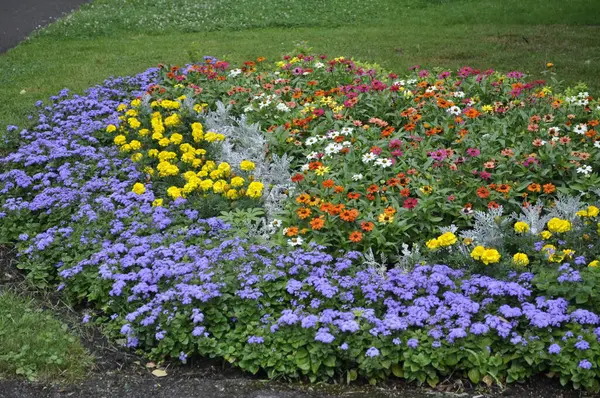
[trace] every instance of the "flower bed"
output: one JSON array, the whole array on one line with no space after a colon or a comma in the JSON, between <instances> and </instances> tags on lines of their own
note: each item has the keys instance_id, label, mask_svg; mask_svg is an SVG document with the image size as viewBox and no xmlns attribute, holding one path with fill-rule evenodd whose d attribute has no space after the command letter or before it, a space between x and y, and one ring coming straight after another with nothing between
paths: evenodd
<instances>
[{"instance_id":1,"label":"flower bed","mask_svg":"<svg viewBox=\"0 0 600 398\"><path fill-rule=\"evenodd\" d=\"M202 355L222 358L248 371L313 380L365 378L373 382L395 376L435 385L442 377L457 374L490 384L518 381L545 371L563 382L598 391L600 371L600 308L595 287L598 275L598 176L592 168L600 162L597 101L580 87L558 93L541 81L526 83L524 74L462 69L457 72L416 70L407 79L343 58L330 59L300 55L272 65L259 58L236 69L215 59L182 68L161 66L134 77L110 80L78 97L63 91L48 105L41 104L35 123L28 129L9 128L16 149L1 160L0 188L3 240L18 246L21 267L39 284L57 283L65 293L92 306L97 321L126 345L160 359Z\"/></svg>"}]
</instances>

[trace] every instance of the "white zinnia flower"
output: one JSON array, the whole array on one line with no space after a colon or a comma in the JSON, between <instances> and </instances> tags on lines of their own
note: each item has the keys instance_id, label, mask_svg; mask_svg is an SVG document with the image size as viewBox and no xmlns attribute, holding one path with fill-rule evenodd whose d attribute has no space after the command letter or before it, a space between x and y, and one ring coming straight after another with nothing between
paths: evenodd
<instances>
[{"instance_id":1,"label":"white zinnia flower","mask_svg":"<svg viewBox=\"0 0 600 398\"><path fill-rule=\"evenodd\" d=\"M314 64L314 67L318 69L322 68L326 65L322 64L324 63L318 62Z\"/></svg>"},{"instance_id":2,"label":"white zinnia flower","mask_svg":"<svg viewBox=\"0 0 600 398\"><path fill-rule=\"evenodd\" d=\"M574 132L577 134L583 135L584 134L587 132L587 125L583 123L580 123L573 128L573 132Z\"/></svg>"},{"instance_id":3,"label":"white zinnia flower","mask_svg":"<svg viewBox=\"0 0 600 398\"><path fill-rule=\"evenodd\" d=\"M299 246L302 244L303 240L303 238L298 236L299 237L295 237L288 240L288 244L291 246Z\"/></svg>"},{"instance_id":4,"label":"white zinnia flower","mask_svg":"<svg viewBox=\"0 0 600 398\"><path fill-rule=\"evenodd\" d=\"M276 227L274 228L279 228L282 224L282 220L278 219L273 219L272 223L271 221L271 226Z\"/></svg>"},{"instance_id":5,"label":"white zinnia flower","mask_svg":"<svg viewBox=\"0 0 600 398\"><path fill-rule=\"evenodd\" d=\"M242 72L242 70L240 69L233 69L229 72L229 76L231 77L235 77L241 74Z\"/></svg>"},{"instance_id":6,"label":"white zinnia flower","mask_svg":"<svg viewBox=\"0 0 600 398\"><path fill-rule=\"evenodd\" d=\"M290 110L288 106L285 103L281 102L283 103L279 103L276 107L277 110L284 112L289 112Z\"/></svg>"},{"instance_id":7,"label":"white zinnia flower","mask_svg":"<svg viewBox=\"0 0 600 398\"><path fill-rule=\"evenodd\" d=\"M309 164L306 164L302 165L300 169L304 172L304 171L308 171L309 169Z\"/></svg>"},{"instance_id":8,"label":"white zinnia flower","mask_svg":"<svg viewBox=\"0 0 600 398\"><path fill-rule=\"evenodd\" d=\"M375 165L377 165L383 168L386 168L392 166L392 162L390 159L386 158L380 158L375 161Z\"/></svg>"},{"instance_id":9,"label":"white zinnia flower","mask_svg":"<svg viewBox=\"0 0 600 398\"><path fill-rule=\"evenodd\" d=\"M465 93L461 91L458 91L453 93L453 96L457 98L464 98L465 94Z\"/></svg>"},{"instance_id":10,"label":"white zinnia flower","mask_svg":"<svg viewBox=\"0 0 600 398\"><path fill-rule=\"evenodd\" d=\"M306 139L305 144L308 146L310 146L314 144L318 141L316 137L310 137Z\"/></svg>"},{"instance_id":11,"label":"white zinnia flower","mask_svg":"<svg viewBox=\"0 0 600 398\"><path fill-rule=\"evenodd\" d=\"M363 175L361 174L355 174L352 176L352 180L355 181L359 181L363 179Z\"/></svg>"},{"instance_id":12,"label":"white zinnia flower","mask_svg":"<svg viewBox=\"0 0 600 398\"><path fill-rule=\"evenodd\" d=\"M594 147L599 148L600 150L600 139L599 141L595 141L594 143Z\"/></svg>"},{"instance_id":13,"label":"white zinnia flower","mask_svg":"<svg viewBox=\"0 0 600 398\"><path fill-rule=\"evenodd\" d=\"M353 132L353 128L349 127L343 127L341 130L341 134L345 135L345 136L349 135Z\"/></svg>"},{"instance_id":14,"label":"white zinnia flower","mask_svg":"<svg viewBox=\"0 0 600 398\"><path fill-rule=\"evenodd\" d=\"M317 153L319 152L314 151L310 153L306 156L309 159L317 159L319 154Z\"/></svg>"},{"instance_id":15,"label":"white zinnia flower","mask_svg":"<svg viewBox=\"0 0 600 398\"><path fill-rule=\"evenodd\" d=\"M363 155L362 160L364 163L368 163L376 159L377 157L376 155L370 152Z\"/></svg>"},{"instance_id":16,"label":"white zinnia flower","mask_svg":"<svg viewBox=\"0 0 600 398\"><path fill-rule=\"evenodd\" d=\"M448 107L447 112L453 115L460 115L461 113L461 109L457 106L453 106L449 108Z\"/></svg>"},{"instance_id":17,"label":"white zinnia flower","mask_svg":"<svg viewBox=\"0 0 600 398\"><path fill-rule=\"evenodd\" d=\"M592 167L588 165L586 166L585 166L577 168L576 172L582 174L586 175L590 174L592 171Z\"/></svg>"},{"instance_id":18,"label":"white zinnia flower","mask_svg":"<svg viewBox=\"0 0 600 398\"><path fill-rule=\"evenodd\" d=\"M249 105L243 108L244 112L249 112L253 111L253 109L252 105Z\"/></svg>"}]
</instances>

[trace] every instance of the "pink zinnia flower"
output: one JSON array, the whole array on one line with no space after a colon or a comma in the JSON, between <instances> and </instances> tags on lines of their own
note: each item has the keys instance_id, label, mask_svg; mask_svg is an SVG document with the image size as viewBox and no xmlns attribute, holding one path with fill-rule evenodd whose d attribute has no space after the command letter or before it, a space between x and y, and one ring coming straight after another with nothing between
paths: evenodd
<instances>
[{"instance_id":1,"label":"pink zinnia flower","mask_svg":"<svg viewBox=\"0 0 600 398\"><path fill-rule=\"evenodd\" d=\"M407 198L403 203L403 207L410 210L416 207L418 203L418 200L415 198Z\"/></svg>"}]
</instances>

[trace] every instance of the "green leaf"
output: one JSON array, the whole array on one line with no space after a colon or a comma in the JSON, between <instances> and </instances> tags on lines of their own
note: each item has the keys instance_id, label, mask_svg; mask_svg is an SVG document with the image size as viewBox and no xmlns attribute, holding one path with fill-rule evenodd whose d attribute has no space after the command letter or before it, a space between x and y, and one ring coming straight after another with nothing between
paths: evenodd
<instances>
[{"instance_id":1,"label":"green leaf","mask_svg":"<svg viewBox=\"0 0 600 398\"><path fill-rule=\"evenodd\" d=\"M357 371L353 369L347 372L347 376L346 377L348 385L351 382L356 380L357 378Z\"/></svg>"},{"instance_id":2,"label":"green leaf","mask_svg":"<svg viewBox=\"0 0 600 398\"><path fill-rule=\"evenodd\" d=\"M401 364L393 364L391 367L391 368L393 375L399 378L403 378L404 377L404 373L403 368L399 365Z\"/></svg>"},{"instance_id":3,"label":"green leaf","mask_svg":"<svg viewBox=\"0 0 600 398\"><path fill-rule=\"evenodd\" d=\"M479 370L475 368L473 368L468 371L468 376L472 383L473 382L475 384L479 384L481 377Z\"/></svg>"}]
</instances>

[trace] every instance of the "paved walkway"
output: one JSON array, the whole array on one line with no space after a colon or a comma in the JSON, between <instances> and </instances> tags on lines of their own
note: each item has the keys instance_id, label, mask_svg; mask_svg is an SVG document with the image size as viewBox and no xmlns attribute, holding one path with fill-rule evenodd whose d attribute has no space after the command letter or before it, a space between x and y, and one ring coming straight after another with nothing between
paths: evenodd
<instances>
[{"instance_id":1,"label":"paved walkway","mask_svg":"<svg viewBox=\"0 0 600 398\"><path fill-rule=\"evenodd\" d=\"M0 0L0 53L4 52L10 48L15 46L37 28L47 25L56 19L72 11L82 4L91 0Z\"/></svg>"}]
</instances>

